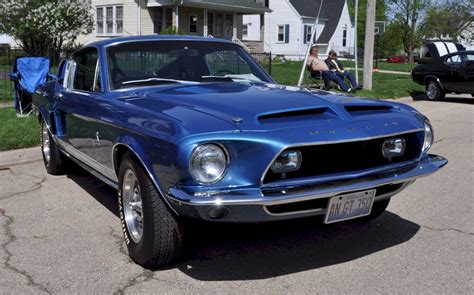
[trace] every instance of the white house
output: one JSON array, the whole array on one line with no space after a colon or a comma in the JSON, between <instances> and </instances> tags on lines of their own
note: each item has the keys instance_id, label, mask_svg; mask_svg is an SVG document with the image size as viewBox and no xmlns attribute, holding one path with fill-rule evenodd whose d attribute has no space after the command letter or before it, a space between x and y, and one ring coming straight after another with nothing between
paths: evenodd
<instances>
[{"instance_id":1,"label":"white house","mask_svg":"<svg viewBox=\"0 0 474 295\"><path fill-rule=\"evenodd\" d=\"M261 0L91 0L95 22L95 28L91 34L80 36L77 41L83 44L114 37L153 34L158 34L167 28L174 27L184 34L188 35L209 36L238 40L242 40L242 15L250 14L262 15L269 10Z\"/></svg>"},{"instance_id":2,"label":"white house","mask_svg":"<svg viewBox=\"0 0 474 295\"><path fill-rule=\"evenodd\" d=\"M311 31L316 19L320 5L322 0L270 0L268 6L272 13L265 13L264 24L264 41L263 47L266 52L271 52L276 55L283 55L290 59L298 59L303 58L306 52L308 43L311 38ZM353 54L354 35L354 28L349 14L348 5L346 0L324 0L316 30L315 44L319 46L319 51L321 55L326 55L329 50L334 50L341 55L345 53L349 54ZM243 36L243 40L249 40L258 39L259 34L258 25L253 26L257 18L254 16L243 16L243 22L244 32L247 31Z\"/></svg>"}]
</instances>

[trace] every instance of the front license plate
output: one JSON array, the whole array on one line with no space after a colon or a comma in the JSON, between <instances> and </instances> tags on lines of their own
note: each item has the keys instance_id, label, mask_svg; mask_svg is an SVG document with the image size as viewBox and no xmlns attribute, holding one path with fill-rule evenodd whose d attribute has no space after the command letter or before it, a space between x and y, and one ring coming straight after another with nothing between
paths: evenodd
<instances>
[{"instance_id":1,"label":"front license plate","mask_svg":"<svg viewBox=\"0 0 474 295\"><path fill-rule=\"evenodd\" d=\"M374 190L364 191L342 195L336 196L331 198L329 202L327 212L325 218L325 223L332 223L345 220L352 219L358 217L369 215L371 211L376 191L375 188Z\"/></svg>"}]
</instances>

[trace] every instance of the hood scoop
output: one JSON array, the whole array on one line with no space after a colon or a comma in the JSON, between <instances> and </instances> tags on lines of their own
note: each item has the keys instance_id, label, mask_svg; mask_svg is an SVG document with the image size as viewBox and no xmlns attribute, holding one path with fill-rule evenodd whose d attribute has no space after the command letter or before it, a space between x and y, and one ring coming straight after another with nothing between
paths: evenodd
<instances>
[{"instance_id":1,"label":"hood scoop","mask_svg":"<svg viewBox=\"0 0 474 295\"><path fill-rule=\"evenodd\" d=\"M393 111L393 107L385 105L348 105L344 107L346 108L345 109L350 115L355 116L363 116L375 114L390 113L394 112Z\"/></svg>"},{"instance_id":2,"label":"hood scoop","mask_svg":"<svg viewBox=\"0 0 474 295\"><path fill-rule=\"evenodd\" d=\"M330 108L324 107L316 108L297 110L270 113L268 114L259 115L257 119L262 126L267 127L285 127L297 125L299 123L303 125L310 124L317 122L326 122L329 120L333 120L339 118Z\"/></svg>"}]
</instances>

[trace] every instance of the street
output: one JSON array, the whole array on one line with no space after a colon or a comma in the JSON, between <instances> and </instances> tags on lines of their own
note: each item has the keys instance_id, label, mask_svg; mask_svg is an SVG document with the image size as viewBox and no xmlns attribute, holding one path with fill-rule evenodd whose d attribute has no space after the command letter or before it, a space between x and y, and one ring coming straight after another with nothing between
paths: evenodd
<instances>
[{"instance_id":1,"label":"street","mask_svg":"<svg viewBox=\"0 0 474 295\"><path fill-rule=\"evenodd\" d=\"M0 293L123 293L187 294L196 293L221 294L236 294L393 293L474 293L474 212L473 208L474 158L474 97L449 96L442 102L402 100L412 105L430 118L435 131L435 143L430 152L449 158L449 164L436 174L419 180L392 200L386 213L370 223L343 222L324 226L319 218L314 218L258 225L195 224L188 241L185 257L180 261L163 269L153 271L145 270L129 259L121 230L116 199L116 192L89 174L78 168L68 175L56 177L48 175L44 168L39 148L0 153Z\"/></svg>"}]
</instances>

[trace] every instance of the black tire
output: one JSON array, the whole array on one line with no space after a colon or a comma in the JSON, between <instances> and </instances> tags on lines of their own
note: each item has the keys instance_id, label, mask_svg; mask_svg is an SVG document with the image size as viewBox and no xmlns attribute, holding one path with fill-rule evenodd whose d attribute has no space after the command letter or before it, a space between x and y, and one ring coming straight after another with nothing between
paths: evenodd
<instances>
[{"instance_id":1,"label":"black tire","mask_svg":"<svg viewBox=\"0 0 474 295\"><path fill-rule=\"evenodd\" d=\"M118 198L121 222L124 236L130 257L136 262L142 266L149 269L154 269L158 267L169 263L179 256L182 249L184 233L184 228L181 221L177 217L167 206L151 180L134 158L131 153L126 153L121 162L119 172L119 185ZM134 210L132 205L128 199L127 194L130 195L130 184L129 177L137 177L133 181L134 185L133 192L137 189L140 196L141 213L135 212L140 215L141 223L141 236L137 234L137 224L138 220L132 218ZM129 176L132 172L133 176ZM124 186L127 184L128 188Z\"/></svg>"},{"instance_id":2,"label":"black tire","mask_svg":"<svg viewBox=\"0 0 474 295\"><path fill-rule=\"evenodd\" d=\"M427 86L426 87L426 94L429 100L431 100L435 101L443 99L445 97L445 93L441 88L439 84L435 81L429 81Z\"/></svg>"},{"instance_id":3,"label":"black tire","mask_svg":"<svg viewBox=\"0 0 474 295\"><path fill-rule=\"evenodd\" d=\"M372 208L370 215L369 215L354 219L354 221L361 222L367 222L377 218L385 212L390 202L391 198L390 198L374 202Z\"/></svg>"},{"instance_id":4,"label":"black tire","mask_svg":"<svg viewBox=\"0 0 474 295\"><path fill-rule=\"evenodd\" d=\"M52 137L50 132L47 127L46 123L42 120L40 121L41 131L41 148L43 159L44 164L46 169L49 174L54 175L61 175L65 173L69 162L66 156L62 154Z\"/></svg>"}]
</instances>

